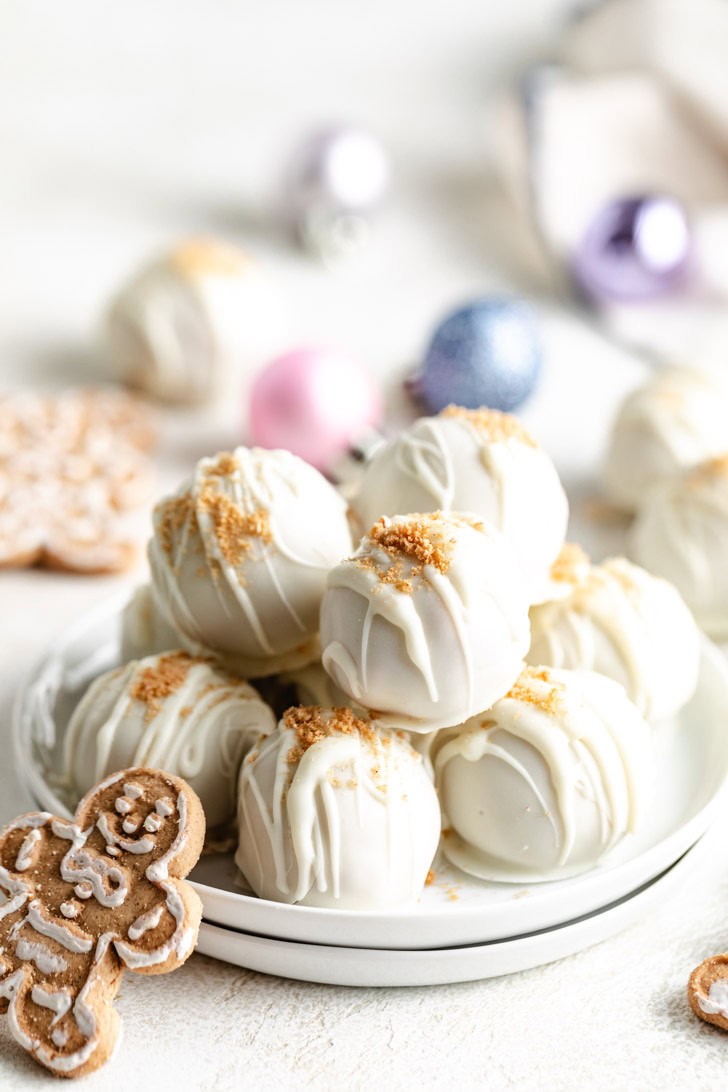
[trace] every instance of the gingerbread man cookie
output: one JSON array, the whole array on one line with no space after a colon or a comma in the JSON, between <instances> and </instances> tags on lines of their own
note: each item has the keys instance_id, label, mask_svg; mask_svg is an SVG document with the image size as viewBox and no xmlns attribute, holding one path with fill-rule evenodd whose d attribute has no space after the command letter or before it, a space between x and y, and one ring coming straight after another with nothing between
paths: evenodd
<instances>
[{"instance_id":1,"label":"gingerbread man cookie","mask_svg":"<svg viewBox=\"0 0 728 1092\"><path fill-rule=\"evenodd\" d=\"M120 515L146 501L152 484L151 463L145 452L154 442L154 418L141 402L126 393L89 387L47 396L26 390L0 398L0 567L39 564L81 572L112 571L126 567L134 557L135 546Z\"/></svg>"},{"instance_id":2,"label":"gingerbread man cookie","mask_svg":"<svg viewBox=\"0 0 728 1092\"><path fill-rule=\"evenodd\" d=\"M195 947L202 909L197 893L183 880L198 860L204 840L204 814L198 798L183 780L159 771L140 767L114 774L88 793L79 805L74 823L43 812L21 816L0 832L0 888L8 897L0 907L0 1012L7 1011L12 1036L40 1063L59 1076L79 1076L100 1067L112 1053L119 1034L119 1018L111 1003L119 990L124 969L153 974L170 971L181 965Z\"/></svg>"},{"instance_id":3,"label":"gingerbread man cookie","mask_svg":"<svg viewBox=\"0 0 728 1092\"><path fill-rule=\"evenodd\" d=\"M688 1000L694 1012L699 1018L728 1031L728 955L720 954L708 958L692 971L688 984Z\"/></svg>"}]
</instances>

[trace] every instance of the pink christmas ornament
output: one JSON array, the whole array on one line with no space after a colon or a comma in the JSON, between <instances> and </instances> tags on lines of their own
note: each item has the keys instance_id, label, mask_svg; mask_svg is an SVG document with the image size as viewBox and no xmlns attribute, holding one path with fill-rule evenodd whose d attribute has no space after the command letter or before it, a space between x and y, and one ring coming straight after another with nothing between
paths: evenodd
<instances>
[{"instance_id":1,"label":"pink christmas ornament","mask_svg":"<svg viewBox=\"0 0 728 1092\"><path fill-rule=\"evenodd\" d=\"M250 405L250 433L253 444L267 448L286 448L324 472L330 472L337 461L356 443L381 423L382 401L379 389L371 375L353 359L333 349L300 347L275 359L260 373L253 386Z\"/></svg>"}]
</instances>

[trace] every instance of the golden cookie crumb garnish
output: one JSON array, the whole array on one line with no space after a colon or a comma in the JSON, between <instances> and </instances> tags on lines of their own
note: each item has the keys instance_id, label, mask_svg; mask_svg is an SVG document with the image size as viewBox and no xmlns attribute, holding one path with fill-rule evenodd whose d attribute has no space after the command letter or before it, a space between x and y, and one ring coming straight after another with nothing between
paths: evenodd
<instances>
[{"instance_id":1,"label":"golden cookie crumb garnish","mask_svg":"<svg viewBox=\"0 0 728 1092\"><path fill-rule=\"evenodd\" d=\"M290 749L287 760L290 765L297 764L309 748L336 734L357 735L374 751L378 750L382 743L382 739L366 720L357 717L351 709L346 707L336 707L329 711L320 706L293 706L286 710L283 716L284 727L294 730L296 737L296 744Z\"/></svg>"},{"instance_id":2,"label":"golden cookie crumb garnish","mask_svg":"<svg viewBox=\"0 0 728 1092\"><path fill-rule=\"evenodd\" d=\"M567 583L576 584L581 581L589 564L589 558L585 551L576 543L565 543L560 553L551 566L550 575L551 580L558 583Z\"/></svg>"},{"instance_id":3,"label":"golden cookie crumb garnish","mask_svg":"<svg viewBox=\"0 0 728 1092\"><path fill-rule=\"evenodd\" d=\"M369 529L368 537L372 543L393 556L402 555L413 558L421 564L433 567L443 574L448 571L456 539L452 534L453 526L438 513L430 515L415 514L405 520L390 522L383 517Z\"/></svg>"},{"instance_id":4,"label":"golden cookie crumb garnish","mask_svg":"<svg viewBox=\"0 0 728 1092\"><path fill-rule=\"evenodd\" d=\"M690 471L687 477L686 482L689 488L699 488L717 479L728 479L728 453L722 455L705 461Z\"/></svg>"},{"instance_id":5,"label":"golden cookie crumb garnish","mask_svg":"<svg viewBox=\"0 0 728 1092\"><path fill-rule=\"evenodd\" d=\"M225 493L210 483L204 485L198 496L197 503L200 509L208 513L213 521L216 539L223 557L233 567L239 566L252 549L251 539L258 539L269 544L272 540L269 515L264 509L257 509L252 512L247 512Z\"/></svg>"},{"instance_id":6,"label":"golden cookie crumb garnish","mask_svg":"<svg viewBox=\"0 0 728 1092\"><path fill-rule=\"evenodd\" d=\"M144 668L140 673L130 693L130 697L147 705L150 720L159 713L162 701L178 690L184 683L190 669L195 665L206 661L191 656L185 652L179 651L159 657L156 665Z\"/></svg>"},{"instance_id":7,"label":"golden cookie crumb garnish","mask_svg":"<svg viewBox=\"0 0 728 1092\"><path fill-rule=\"evenodd\" d=\"M424 882L426 886L430 886L434 883L435 879L435 873L432 869L428 870L428 871Z\"/></svg>"},{"instance_id":8,"label":"golden cookie crumb garnish","mask_svg":"<svg viewBox=\"0 0 728 1092\"><path fill-rule=\"evenodd\" d=\"M509 414L484 407L476 410L471 410L451 404L441 411L440 416L446 418L458 418L464 420L479 432L484 433L491 442L506 442L511 439L517 440L533 448L537 448L538 444L517 418Z\"/></svg>"},{"instance_id":9,"label":"golden cookie crumb garnish","mask_svg":"<svg viewBox=\"0 0 728 1092\"><path fill-rule=\"evenodd\" d=\"M565 709L564 698L564 687L562 683L554 680L548 667L526 666L512 687L504 698L522 702L533 706L550 716L555 717L562 715Z\"/></svg>"}]
</instances>

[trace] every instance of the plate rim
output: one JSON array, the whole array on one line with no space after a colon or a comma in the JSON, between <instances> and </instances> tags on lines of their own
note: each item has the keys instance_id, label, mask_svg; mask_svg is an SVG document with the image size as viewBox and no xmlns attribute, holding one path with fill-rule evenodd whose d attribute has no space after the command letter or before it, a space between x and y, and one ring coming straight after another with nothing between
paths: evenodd
<instances>
[{"instance_id":1,"label":"plate rim","mask_svg":"<svg viewBox=\"0 0 728 1092\"><path fill-rule=\"evenodd\" d=\"M521 936L476 944L434 949L355 949L258 936L203 920L200 929L202 944L195 949L201 954L258 972L304 981L354 988L391 988L431 986L499 977L544 965L575 954L610 938L643 918L652 904L673 888L698 865L710 840L706 834L656 878L607 907L558 926ZM248 945L263 957L244 962L227 960L221 953L221 945L232 938L240 945ZM297 958L320 962L323 971L313 974L302 973L299 967L285 967L288 960ZM386 982L377 973L383 959L394 972ZM556 951L544 952L543 947L550 941L558 941ZM480 964L495 959L497 967L486 969ZM339 967L338 974L326 973L326 966Z\"/></svg>"}]
</instances>

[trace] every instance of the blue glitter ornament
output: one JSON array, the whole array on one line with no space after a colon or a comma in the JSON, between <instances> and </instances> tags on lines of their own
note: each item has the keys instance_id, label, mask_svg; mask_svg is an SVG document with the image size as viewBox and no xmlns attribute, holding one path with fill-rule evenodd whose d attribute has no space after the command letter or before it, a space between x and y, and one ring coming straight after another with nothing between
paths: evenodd
<instances>
[{"instance_id":1,"label":"blue glitter ornament","mask_svg":"<svg viewBox=\"0 0 728 1092\"><path fill-rule=\"evenodd\" d=\"M460 308L445 318L436 329L420 371L408 386L429 412L436 413L451 403L471 409L484 406L506 412L514 410L530 395L542 368L542 351L536 318L530 307L521 300L505 297L495 297L474 301Z\"/></svg>"}]
</instances>

